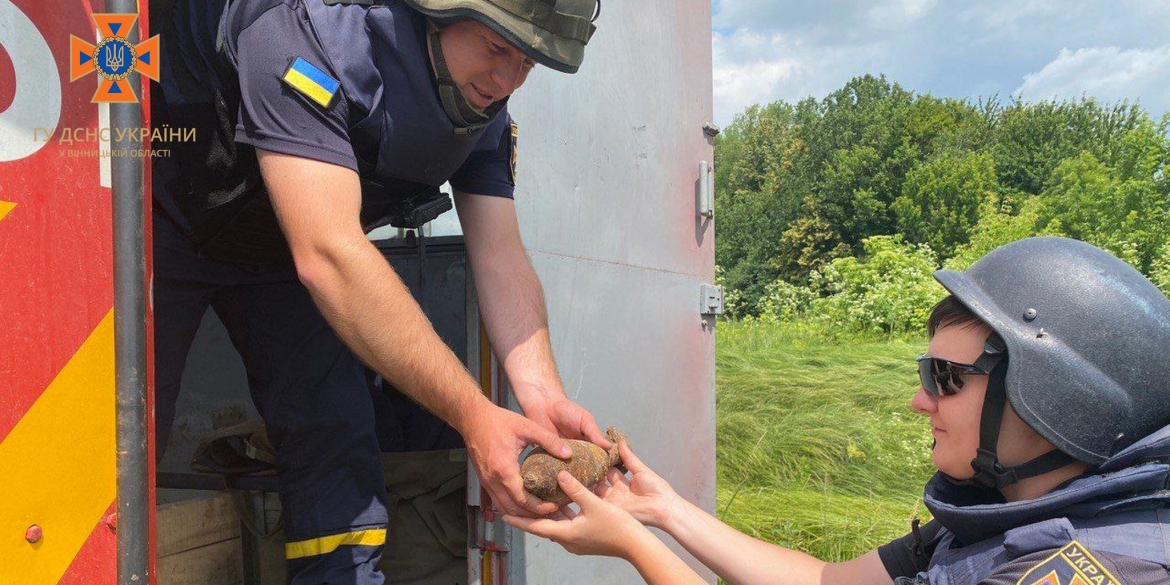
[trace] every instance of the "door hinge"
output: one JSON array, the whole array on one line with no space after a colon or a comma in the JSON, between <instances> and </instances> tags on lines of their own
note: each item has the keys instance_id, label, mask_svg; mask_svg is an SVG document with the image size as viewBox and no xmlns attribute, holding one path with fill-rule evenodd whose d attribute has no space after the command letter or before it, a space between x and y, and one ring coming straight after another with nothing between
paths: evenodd
<instances>
[{"instance_id":1,"label":"door hinge","mask_svg":"<svg viewBox=\"0 0 1170 585\"><path fill-rule=\"evenodd\" d=\"M701 161L699 167L699 202L698 200L699 208L698 213L701 217L708 218L713 218L715 213L714 172L713 166L706 161Z\"/></svg>"},{"instance_id":2,"label":"door hinge","mask_svg":"<svg viewBox=\"0 0 1170 585\"><path fill-rule=\"evenodd\" d=\"M715 316L724 314L723 287L704 283L700 286L701 294L701 301L700 312L702 316Z\"/></svg>"}]
</instances>

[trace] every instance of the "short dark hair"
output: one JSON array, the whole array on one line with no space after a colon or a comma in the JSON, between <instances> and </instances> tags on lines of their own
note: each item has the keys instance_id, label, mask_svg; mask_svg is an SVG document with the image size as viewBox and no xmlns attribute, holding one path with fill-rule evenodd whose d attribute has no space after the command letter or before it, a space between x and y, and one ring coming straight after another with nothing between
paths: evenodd
<instances>
[{"instance_id":1,"label":"short dark hair","mask_svg":"<svg viewBox=\"0 0 1170 585\"><path fill-rule=\"evenodd\" d=\"M987 325L953 295L949 295L939 302L932 309L927 324L928 334L932 338L940 327L951 325L972 325L988 327Z\"/></svg>"}]
</instances>

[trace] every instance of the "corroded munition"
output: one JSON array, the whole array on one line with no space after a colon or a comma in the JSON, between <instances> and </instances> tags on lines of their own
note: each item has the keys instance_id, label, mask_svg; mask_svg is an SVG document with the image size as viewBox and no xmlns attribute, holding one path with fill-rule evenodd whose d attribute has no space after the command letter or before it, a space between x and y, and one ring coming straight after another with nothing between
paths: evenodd
<instances>
[{"instance_id":1,"label":"corroded munition","mask_svg":"<svg viewBox=\"0 0 1170 585\"><path fill-rule=\"evenodd\" d=\"M627 440L624 434L612 426L607 429L606 435L613 447L607 452L600 447L590 442L577 440L566 440L573 452L572 458L567 461L552 456L540 448L535 449L524 459L521 470L525 489L543 500L555 503L563 506L572 500L561 491L557 481L558 472L565 469L585 486L590 489L606 476L608 469L621 463L617 447L619 442Z\"/></svg>"}]
</instances>

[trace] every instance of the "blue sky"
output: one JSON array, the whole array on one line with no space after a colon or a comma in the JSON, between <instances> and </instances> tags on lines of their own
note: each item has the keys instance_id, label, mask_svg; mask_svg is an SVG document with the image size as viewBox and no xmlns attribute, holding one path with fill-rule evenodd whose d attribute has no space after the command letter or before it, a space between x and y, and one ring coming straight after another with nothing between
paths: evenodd
<instances>
[{"instance_id":1,"label":"blue sky","mask_svg":"<svg viewBox=\"0 0 1170 585\"><path fill-rule=\"evenodd\" d=\"M1159 116L1170 110L1170 0L802 0L713 0L715 123L725 126L748 105L782 99L793 102L811 95L820 98L856 75L882 73L911 91L954 97L1018 96L1027 101L1088 95L1112 102L1128 97Z\"/></svg>"}]
</instances>

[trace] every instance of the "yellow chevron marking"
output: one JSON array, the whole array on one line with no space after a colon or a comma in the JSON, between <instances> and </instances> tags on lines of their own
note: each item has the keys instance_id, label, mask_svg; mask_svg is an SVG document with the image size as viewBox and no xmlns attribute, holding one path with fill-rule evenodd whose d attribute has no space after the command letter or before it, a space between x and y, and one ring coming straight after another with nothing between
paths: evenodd
<instances>
[{"instance_id":1,"label":"yellow chevron marking","mask_svg":"<svg viewBox=\"0 0 1170 585\"><path fill-rule=\"evenodd\" d=\"M113 311L104 318L49 386L0 445L0 543L0 556L6 583L57 583L115 498L115 396ZM34 523L43 529L43 538L34 545L25 541L26 530Z\"/></svg>"},{"instance_id":2,"label":"yellow chevron marking","mask_svg":"<svg viewBox=\"0 0 1170 585\"><path fill-rule=\"evenodd\" d=\"M0 220L3 220L10 211L16 207L15 203L0 201Z\"/></svg>"}]
</instances>

